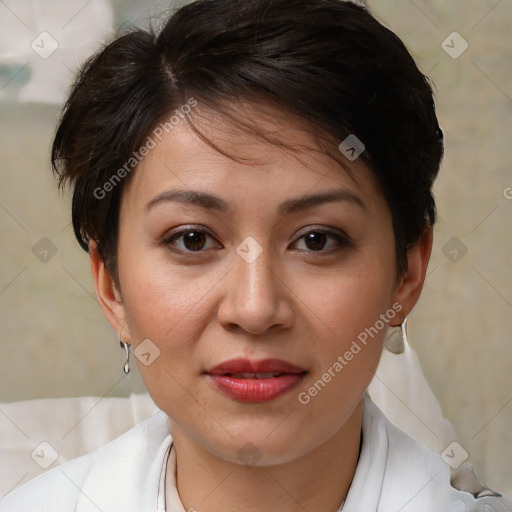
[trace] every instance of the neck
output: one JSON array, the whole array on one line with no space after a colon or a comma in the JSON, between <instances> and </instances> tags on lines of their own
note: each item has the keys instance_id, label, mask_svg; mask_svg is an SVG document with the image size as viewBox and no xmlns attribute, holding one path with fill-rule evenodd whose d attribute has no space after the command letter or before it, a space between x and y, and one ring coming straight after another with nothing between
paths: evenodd
<instances>
[{"instance_id":1,"label":"neck","mask_svg":"<svg viewBox=\"0 0 512 512\"><path fill-rule=\"evenodd\" d=\"M304 510L313 510L325 512L337 512L344 500L353 478L359 455L363 406L362 401L354 410L349 418L337 432L316 449L297 459L284 464L265 466L246 466L232 462L216 456L191 441L177 425L172 424L172 433L177 465L177 489L185 510L205 512L274 512L304 512Z\"/></svg>"}]
</instances>

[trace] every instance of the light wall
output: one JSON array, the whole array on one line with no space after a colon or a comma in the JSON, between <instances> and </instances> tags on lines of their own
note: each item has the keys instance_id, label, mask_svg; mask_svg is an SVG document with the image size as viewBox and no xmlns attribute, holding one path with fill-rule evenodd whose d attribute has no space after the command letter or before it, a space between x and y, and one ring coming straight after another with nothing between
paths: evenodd
<instances>
[{"instance_id":1,"label":"light wall","mask_svg":"<svg viewBox=\"0 0 512 512\"><path fill-rule=\"evenodd\" d=\"M422 69L435 82L438 116L445 135L446 155L435 189L439 212L433 252L422 300L409 318L409 335L423 365L426 376L476 468L490 485L512 494L512 168L511 5L507 0L387 0L369 2L374 13L403 39ZM136 370L126 377L122 373L123 354L94 297L87 256L77 245L70 225L69 196L59 196L49 168L49 149L62 99L76 65L92 51L113 26L139 21L165 7L165 3L115 2L96 0L79 12L83 2L53 3L48 0L46 10L29 1L0 5L0 48L10 50L0 58L0 131L1 166L0 215L1 264L0 283L1 322L0 401L85 395L123 396L144 390ZM47 59L40 58L29 45L44 30L58 35L61 46ZM458 32L469 46L458 58L452 58L465 42L452 32Z\"/></svg>"}]
</instances>

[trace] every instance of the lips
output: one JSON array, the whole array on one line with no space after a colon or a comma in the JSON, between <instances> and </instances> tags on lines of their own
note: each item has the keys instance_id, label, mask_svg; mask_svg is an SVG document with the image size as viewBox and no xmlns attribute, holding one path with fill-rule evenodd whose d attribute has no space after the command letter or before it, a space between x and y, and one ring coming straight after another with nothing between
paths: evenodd
<instances>
[{"instance_id":1,"label":"lips","mask_svg":"<svg viewBox=\"0 0 512 512\"><path fill-rule=\"evenodd\" d=\"M206 372L215 387L229 397L239 401L259 403L272 400L286 393L299 384L302 379L307 372L303 369L292 364L278 359L268 359L257 361L239 358L226 361L212 368Z\"/></svg>"},{"instance_id":2,"label":"lips","mask_svg":"<svg viewBox=\"0 0 512 512\"><path fill-rule=\"evenodd\" d=\"M210 369L207 373L211 375L242 374L240 373L253 374L277 373L296 374L303 373L305 370L290 363L277 359L268 359L256 361L252 361L247 359L239 358L226 361Z\"/></svg>"}]
</instances>

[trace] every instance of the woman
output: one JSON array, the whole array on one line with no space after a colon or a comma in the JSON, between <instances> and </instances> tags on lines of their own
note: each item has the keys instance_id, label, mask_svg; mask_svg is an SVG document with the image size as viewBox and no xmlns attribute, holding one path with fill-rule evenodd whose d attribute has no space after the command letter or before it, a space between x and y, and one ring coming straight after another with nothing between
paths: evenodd
<instances>
[{"instance_id":1,"label":"woman","mask_svg":"<svg viewBox=\"0 0 512 512\"><path fill-rule=\"evenodd\" d=\"M437 455L412 440L387 420L365 393L377 367L386 333L397 334L420 295L431 250L435 208L431 190L443 153L442 134L436 118L431 89L400 40L361 7L337 0L199 0L177 11L157 35L138 30L117 39L84 66L68 100L53 146L53 163L61 182L73 185L73 225L80 244L89 252L98 301L127 353L126 373L135 359L149 393L162 412L99 451L59 467L15 491L2 502L0 510L209 511L261 510L372 511L510 510L510 505L492 490L475 495L451 487L449 466Z\"/></svg>"}]
</instances>

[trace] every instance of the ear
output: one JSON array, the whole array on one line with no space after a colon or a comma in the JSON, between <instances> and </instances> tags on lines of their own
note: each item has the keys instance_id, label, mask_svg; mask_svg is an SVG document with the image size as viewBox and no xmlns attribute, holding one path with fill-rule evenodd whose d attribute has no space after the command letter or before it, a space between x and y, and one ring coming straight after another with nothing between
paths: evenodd
<instances>
[{"instance_id":1,"label":"ear","mask_svg":"<svg viewBox=\"0 0 512 512\"><path fill-rule=\"evenodd\" d=\"M128 327L126 321L126 313L120 292L119 292L99 253L96 242L92 241L89 244L89 250L91 271L98 300L105 316L112 327L122 340L131 344L131 339Z\"/></svg>"},{"instance_id":2,"label":"ear","mask_svg":"<svg viewBox=\"0 0 512 512\"><path fill-rule=\"evenodd\" d=\"M400 325L413 309L419 298L422 290L431 253L433 240L433 231L431 227L427 227L422 236L416 245L408 251L407 257L408 263L408 267L403 276L402 276L395 292L395 301L402 305L402 311L401 320L395 325Z\"/></svg>"}]
</instances>

